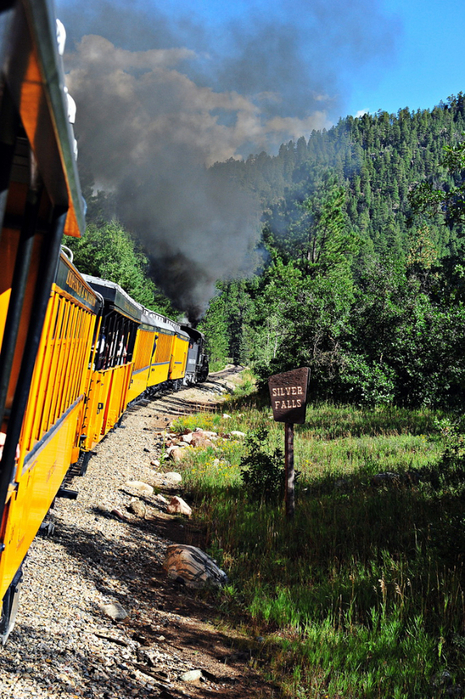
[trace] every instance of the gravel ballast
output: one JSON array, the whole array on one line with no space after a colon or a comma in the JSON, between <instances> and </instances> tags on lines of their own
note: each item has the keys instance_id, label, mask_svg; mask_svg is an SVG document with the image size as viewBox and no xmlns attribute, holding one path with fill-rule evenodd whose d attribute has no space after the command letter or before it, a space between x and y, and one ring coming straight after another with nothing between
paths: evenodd
<instances>
[{"instance_id":1,"label":"gravel ballast","mask_svg":"<svg viewBox=\"0 0 465 699\"><path fill-rule=\"evenodd\" d=\"M154 473L164 469L151 463L160 457L159 436L172 418L155 401L125 415L122 428L116 428L96 449L84 477L74 477L71 487L80 492L76 501L59 499L47 518L48 527L35 538L25 563L20 605L15 627L5 647L0 649L0 699L99 697L106 699L133 697L205 697L217 694L223 697L278 697L273 688L261 680L250 666L255 650L232 632L219 631L213 622L216 614L213 603L169 582L162 567L167 547L173 543L182 543L183 525L179 519L166 514L166 507L156 494L143 495L126 484L131 481L149 482ZM133 504L136 499L143 503L142 517L135 514ZM173 485L170 494L182 494L182 486Z\"/></svg>"}]
</instances>

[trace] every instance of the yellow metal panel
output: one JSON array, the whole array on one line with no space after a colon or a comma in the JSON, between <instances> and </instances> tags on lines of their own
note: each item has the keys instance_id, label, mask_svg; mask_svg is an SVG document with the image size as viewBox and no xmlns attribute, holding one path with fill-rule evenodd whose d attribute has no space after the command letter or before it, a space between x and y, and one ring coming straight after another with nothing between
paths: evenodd
<instances>
[{"instance_id":1,"label":"yellow metal panel","mask_svg":"<svg viewBox=\"0 0 465 699\"><path fill-rule=\"evenodd\" d=\"M128 403L135 399L145 391L148 385L148 381L150 366L145 367L145 368L138 371L137 372L133 371L128 392Z\"/></svg>"},{"instance_id":2,"label":"yellow metal panel","mask_svg":"<svg viewBox=\"0 0 465 699\"><path fill-rule=\"evenodd\" d=\"M93 371L91 376L90 383L83 427L83 433L86 437L83 441L82 448L87 451L92 449L94 445L100 441L105 412L104 408L106 403L111 381L111 370L106 370L102 371Z\"/></svg>"},{"instance_id":3,"label":"yellow metal panel","mask_svg":"<svg viewBox=\"0 0 465 699\"><path fill-rule=\"evenodd\" d=\"M3 340L4 329L7 315L11 292L11 288L4 290L0 295L0 351Z\"/></svg>"},{"instance_id":4,"label":"yellow metal panel","mask_svg":"<svg viewBox=\"0 0 465 699\"><path fill-rule=\"evenodd\" d=\"M167 362L159 364L152 364L148 380L148 386L150 387L161 384L168 380L169 369L170 365L168 360Z\"/></svg>"},{"instance_id":5,"label":"yellow metal panel","mask_svg":"<svg viewBox=\"0 0 465 699\"><path fill-rule=\"evenodd\" d=\"M58 303L58 297L53 293L48 305L43 329L34 371L31 383L30 395L23 424L21 441L25 451L29 451L33 447L34 441L40 439L38 432L42 417L43 406L48 384L48 371L51 358L48 343L51 330L51 324L55 314Z\"/></svg>"},{"instance_id":6,"label":"yellow metal panel","mask_svg":"<svg viewBox=\"0 0 465 699\"><path fill-rule=\"evenodd\" d=\"M168 380L170 365L170 360L175 337L174 335L168 335L160 332L158 335L156 349L152 358L150 371L148 379L148 386L151 387L162 383Z\"/></svg>"},{"instance_id":7,"label":"yellow metal panel","mask_svg":"<svg viewBox=\"0 0 465 699\"><path fill-rule=\"evenodd\" d=\"M52 399L46 425L47 430L55 423L59 409L58 405L60 397L60 391L63 381L64 367L66 360L66 353L63 349L64 341L66 334L69 320L70 310L69 304L62 298L62 303L64 306L61 326L57 326L57 333L55 337L57 359L56 370L49 378L52 389Z\"/></svg>"},{"instance_id":8,"label":"yellow metal panel","mask_svg":"<svg viewBox=\"0 0 465 699\"><path fill-rule=\"evenodd\" d=\"M187 339L182 338L175 336L170 365L170 379L175 380L182 378L185 374L185 371L187 360L188 347L189 343Z\"/></svg>"},{"instance_id":9,"label":"yellow metal panel","mask_svg":"<svg viewBox=\"0 0 465 699\"><path fill-rule=\"evenodd\" d=\"M63 358L64 356L63 366L62 383L56 409L56 420L64 411L65 407L68 403L68 394L72 373L75 369L74 362L74 344L73 339L76 332L76 325L78 321L78 309L68 301L69 307L69 313L68 324L62 346Z\"/></svg>"},{"instance_id":10,"label":"yellow metal panel","mask_svg":"<svg viewBox=\"0 0 465 699\"><path fill-rule=\"evenodd\" d=\"M133 368L133 362L125 365L121 365L112 369L112 381L105 413L104 423L102 427L102 431L107 434L109 430L113 428L123 413L126 408L128 399L128 388Z\"/></svg>"},{"instance_id":11,"label":"yellow metal panel","mask_svg":"<svg viewBox=\"0 0 465 699\"><path fill-rule=\"evenodd\" d=\"M154 343L154 342L158 335L153 331L149 331L138 329L135 350L133 355L134 365L134 371L137 371L146 367L149 366Z\"/></svg>"},{"instance_id":12,"label":"yellow metal panel","mask_svg":"<svg viewBox=\"0 0 465 699\"><path fill-rule=\"evenodd\" d=\"M20 479L17 492L12 495L7 522L3 536L3 542L6 546L0 557L0 599L4 596L6 590L23 559L60 486L71 460L72 444L83 403L83 397L70 410L65 417L32 457Z\"/></svg>"}]
</instances>

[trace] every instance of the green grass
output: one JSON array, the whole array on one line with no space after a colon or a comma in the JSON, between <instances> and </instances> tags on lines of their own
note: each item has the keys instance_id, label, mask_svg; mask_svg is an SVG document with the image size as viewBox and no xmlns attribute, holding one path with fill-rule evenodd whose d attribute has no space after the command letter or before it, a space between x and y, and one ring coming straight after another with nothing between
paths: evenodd
<instances>
[{"instance_id":1,"label":"green grass","mask_svg":"<svg viewBox=\"0 0 465 699\"><path fill-rule=\"evenodd\" d=\"M287 522L282 504L252 500L242 484L239 467L245 440L220 439L215 449L193 450L183 475L195 504L195 513L206 525L209 550L227 571L231 582L220 601L225 610L248 625L250 633L264 637L261 655L287 697L393 697L405 699L448 696L447 691L464 685L465 613L464 591L465 519L463 489L455 477L453 487L442 474L440 482L431 477L444 447L436 419L444 417L428 411L382 410L364 411L352 408L325 405L308 409L306 425L295 427L295 462L299 475L295 518ZM224 409L231 417L204 415L181 420L178 428L200 426L225 434L237 429L250 434L264 424L268 429L267 450L283 445L283 427L270 419L270 409L254 396L231 401ZM373 476L388 472L399 476L377 485Z\"/></svg>"}]
</instances>

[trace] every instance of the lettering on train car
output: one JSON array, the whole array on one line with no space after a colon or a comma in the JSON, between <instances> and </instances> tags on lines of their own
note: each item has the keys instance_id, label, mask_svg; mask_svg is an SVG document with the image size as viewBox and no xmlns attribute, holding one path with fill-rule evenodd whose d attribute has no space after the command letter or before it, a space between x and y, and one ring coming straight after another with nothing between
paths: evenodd
<instances>
[{"instance_id":1,"label":"lettering on train car","mask_svg":"<svg viewBox=\"0 0 465 699\"><path fill-rule=\"evenodd\" d=\"M92 303L95 297L80 281L77 276L72 270L69 270L66 281L67 286L73 290L87 302Z\"/></svg>"},{"instance_id":2,"label":"lettering on train car","mask_svg":"<svg viewBox=\"0 0 465 699\"><path fill-rule=\"evenodd\" d=\"M117 305L120 310L131 318L134 318L138 320L137 316L137 312L133 301L124 297L120 292L115 300L115 305Z\"/></svg>"},{"instance_id":3,"label":"lettering on train car","mask_svg":"<svg viewBox=\"0 0 465 699\"><path fill-rule=\"evenodd\" d=\"M95 310L98 305L98 302L95 295L87 286L83 284L77 273L73 269L68 267L60 261L57 276L57 285L62 289L80 301L91 310Z\"/></svg>"}]
</instances>

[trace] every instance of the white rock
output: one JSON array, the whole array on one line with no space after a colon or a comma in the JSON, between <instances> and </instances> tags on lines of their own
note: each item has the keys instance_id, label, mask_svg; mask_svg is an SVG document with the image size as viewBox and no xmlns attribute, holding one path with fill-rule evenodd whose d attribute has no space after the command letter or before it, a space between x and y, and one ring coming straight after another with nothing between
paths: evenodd
<instances>
[{"instance_id":1,"label":"white rock","mask_svg":"<svg viewBox=\"0 0 465 699\"><path fill-rule=\"evenodd\" d=\"M173 496L167 508L167 512L170 514L182 514L186 515L190 517L192 513L192 509L190 507L183 499L177 496Z\"/></svg>"},{"instance_id":2,"label":"white rock","mask_svg":"<svg viewBox=\"0 0 465 699\"><path fill-rule=\"evenodd\" d=\"M128 481L125 485L130 488L136 490L140 493L146 495L153 495L154 491L153 487L150 485L140 481Z\"/></svg>"},{"instance_id":3,"label":"white rock","mask_svg":"<svg viewBox=\"0 0 465 699\"><path fill-rule=\"evenodd\" d=\"M193 682L199 680L202 676L201 670L196 669L198 670L192 670L184 673L180 676L180 680L184 682Z\"/></svg>"},{"instance_id":4,"label":"white rock","mask_svg":"<svg viewBox=\"0 0 465 699\"><path fill-rule=\"evenodd\" d=\"M196 547L188 545L176 544L168 546L165 560L163 566L167 572L170 579L179 580L185 583L187 587L195 588L212 587L221 587L226 584L228 579L226 575L207 554Z\"/></svg>"},{"instance_id":5,"label":"white rock","mask_svg":"<svg viewBox=\"0 0 465 699\"><path fill-rule=\"evenodd\" d=\"M155 497L156 500L165 505L169 505L169 501L161 494L157 494Z\"/></svg>"},{"instance_id":6,"label":"white rock","mask_svg":"<svg viewBox=\"0 0 465 699\"><path fill-rule=\"evenodd\" d=\"M223 414L222 417L224 419L231 419L231 416L227 414Z\"/></svg>"},{"instance_id":7,"label":"white rock","mask_svg":"<svg viewBox=\"0 0 465 699\"><path fill-rule=\"evenodd\" d=\"M186 445L180 442L181 443L172 443L168 446L165 448L165 452L169 454L175 449L182 448L186 448Z\"/></svg>"},{"instance_id":8,"label":"white rock","mask_svg":"<svg viewBox=\"0 0 465 699\"><path fill-rule=\"evenodd\" d=\"M163 475L164 479L170 481L174 484L175 483L180 483L182 480L182 475L176 472L168 472L164 474Z\"/></svg>"},{"instance_id":9,"label":"white rock","mask_svg":"<svg viewBox=\"0 0 465 699\"><path fill-rule=\"evenodd\" d=\"M246 436L246 434L240 431L231 431L231 435L237 437L241 438L245 438Z\"/></svg>"},{"instance_id":10,"label":"white rock","mask_svg":"<svg viewBox=\"0 0 465 699\"><path fill-rule=\"evenodd\" d=\"M127 618L128 614L122 606L118 602L106 604L101 606L102 611L109 617L115 621L121 621Z\"/></svg>"}]
</instances>

